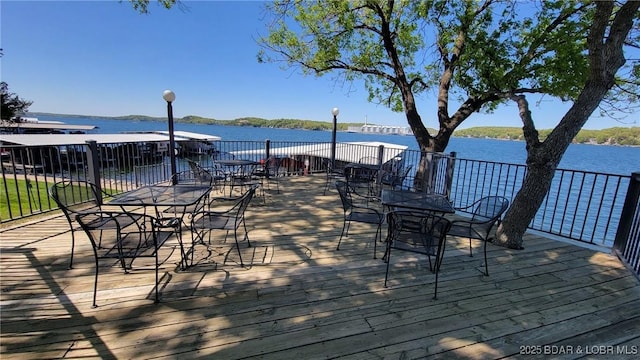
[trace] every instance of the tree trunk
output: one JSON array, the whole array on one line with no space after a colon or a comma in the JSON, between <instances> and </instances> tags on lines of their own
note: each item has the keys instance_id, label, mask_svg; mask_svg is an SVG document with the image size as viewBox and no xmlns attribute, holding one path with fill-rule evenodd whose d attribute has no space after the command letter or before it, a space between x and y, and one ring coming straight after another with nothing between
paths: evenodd
<instances>
[{"instance_id":1,"label":"tree trunk","mask_svg":"<svg viewBox=\"0 0 640 360\"><path fill-rule=\"evenodd\" d=\"M502 222L496 232L496 238L493 243L513 249L523 249L523 236L529 224L534 217L549 190L555 172L555 168L554 164L540 164L539 159L528 159L528 162L533 163L528 168L522 187L515 197Z\"/></svg>"},{"instance_id":2,"label":"tree trunk","mask_svg":"<svg viewBox=\"0 0 640 360\"><path fill-rule=\"evenodd\" d=\"M523 236L529 224L535 215L547 194L557 166L566 149L608 92L615 84L615 75L625 62L623 47L624 41L628 35L640 5L640 1L627 1L614 15L614 3L606 1L596 2L596 14L587 38L589 50L590 69L589 76L580 94L572 106L544 142L540 142L524 96L515 96L511 98L518 103L521 118L524 124L523 130L527 146L527 161L528 171L522 187L513 201L496 233L496 244L516 249L522 249ZM613 22L609 22L613 15Z\"/></svg>"}]
</instances>

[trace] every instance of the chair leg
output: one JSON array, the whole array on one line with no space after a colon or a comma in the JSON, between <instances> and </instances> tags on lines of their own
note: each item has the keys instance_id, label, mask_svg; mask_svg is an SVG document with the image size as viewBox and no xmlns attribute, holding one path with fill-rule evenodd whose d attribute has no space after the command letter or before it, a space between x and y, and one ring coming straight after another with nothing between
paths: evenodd
<instances>
[{"instance_id":1,"label":"chair leg","mask_svg":"<svg viewBox=\"0 0 640 360\"><path fill-rule=\"evenodd\" d=\"M389 250L387 245L385 245L385 252L382 258L382 259L385 263L387 262L388 252L391 250Z\"/></svg>"},{"instance_id":2,"label":"chair leg","mask_svg":"<svg viewBox=\"0 0 640 360\"><path fill-rule=\"evenodd\" d=\"M191 262L191 266L192 266L194 261L194 257L196 241L196 237L200 237L200 235L198 234L194 234L194 230L192 230L192 243L190 251ZM204 243L204 240L201 241Z\"/></svg>"},{"instance_id":3,"label":"chair leg","mask_svg":"<svg viewBox=\"0 0 640 360\"><path fill-rule=\"evenodd\" d=\"M435 276L434 295L433 299L437 301L437 292L438 282L439 270L442 264L444 258L444 254L446 245L446 237L445 239L442 243L442 248L439 248L435 258L434 268L435 272Z\"/></svg>"},{"instance_id":4,"label":"chair leg","mask_svg":"<svg viewBox=\"0 0 640 360\"><path fill-rule=\"evenodd\" d=\"M341 234L339 240L336 250L339 250L339 247L343 236L345 231L347 221L346 220L343 222L343 226Z\"/></svg>"},{"instance_id":5,"label":"chair leg","mask_svg":"<svg viewBox=\"0 0 640 360\"><path fill-rule=\"evenodd\" d=\"M248 231L246 227L246 223L243 218L242 220L243 226L245 233L245 240L247 241L249 249L251 246L250 240L248 235Z\"/></svg>"},{"instance_id":6,"label":"chair leg","mask_svg":"<svg viewBox=\"0 0 640 360\"><path fill-rule=\"evenodd\" d=\"M68 267L68 269L73 269L74 252L75 242L75 237L74 235L75 231L72 225L71 230L71 250L70 259Z\"/></svg>"},{"instance_id":7,"label":"chair leg","mask_svg":"<svg viewBox=\"0 0 640 360\"><path fill-rule=\"evenodd\" d=\"M377 246L378 238L382 239L381 238L381 223L379 223L376 231L376 235L374 239L374 252L373 259L377 259Z\"/></svg>"},{"instance_id":8,"label":"chair leg","mask_svg":"<svg viewBox=\"0 0 640 360\"><path fill-rule=\"evenodd\" d=\"M188 266L187 259L186 261L187 255L186 253L185 253L182 236L182 228L180 225L180 227L174 230L176 234L176 237L179 243L181 254L181 266L182 270L185 270Z\"/></svg>"},{"instance_id":9,"label":"chair leg","mask_svg":"<svg viewBox=\"0 0 640 360\"><path fill-rule=\"evenodd\" d=\"M489 276L488 270L487 253L487 241L484 241L484 251L485 269L485 276Z\"/></svg>"},{"instance_id":10,"label":"chair leg","mask_svg":"<svg viewBox=\"0 0 640 360\"><path fill-rule=\"evenodd\" d=\"M95 308L97 308L98 307L96 302L97 294L98 275L99 269L98 258L96 253L95 255L95 274L94 283L93 302L92 307Z\"/></svg>"},{"instance_id":11,"label":"chair leg","mask_svg":"<svg viewBox=\"0 0 640 360\"><path fill-rule=\"evenodd\" d=\"M434 294L433 300L437 300L437 295L438 281L438 277L439 269L436 268L435 277ZM437 263L437 260L436 261Z\"/></svg>"},{"instance_id":12,"label":"chair leg","mask_svg":"<svg viewBox=\"0 0 640 360\"><path fill-rule=\"evenodd\" d=\"M240 247L237 236L237 226L234 230L234 236L236 244L237 250L239 257L241 265L241 267L245 267L244 266L240 249Z\"/></svg>"},{"instance_id":13,"label":"chair leg","mask_svg":"<svg viewBox=\"0 0 640 360\"><path fill-rule=\"evenodd\" d=\"M469 241L470 247L469 245L470 249L470 255L468 256L473 257L472 248L472 241L470 237Z\"/></svg>"},{"instance_id":14,"label":"chair leg","mask_svg":"<svg viewBox=\"0 0 640 360\"><path fill-rule=\"evenodd\" d=\"M155 287L154 285L155 291L155 298L154 303L159 303L158 286L159 288L159 276L158 271L159 267L158 256L158 250L156 247L155 252ZM182 259L181 262L182 264Z\"/></svg>"},{"instance_id":15,"label":"chair leg","mask_svg":"<svg viewBox=\"0 0 640 360\"><path fill-rule=\"evenodd\" d=\"M387 287L387 283L389 268L390 264L391 244L392 243L388 242L387 245L385 252L386 263L386 269L385 276L384 285L385 289Z\"/></svg>"}]
</instances>

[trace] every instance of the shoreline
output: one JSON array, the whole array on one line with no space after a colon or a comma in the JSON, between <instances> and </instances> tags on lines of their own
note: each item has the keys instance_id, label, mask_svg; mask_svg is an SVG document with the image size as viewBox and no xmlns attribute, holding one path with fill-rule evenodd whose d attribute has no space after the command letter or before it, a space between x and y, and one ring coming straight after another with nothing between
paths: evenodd
<instances>
[{"instance_id":1,"label":"shoreline","mask_svg":"<svg viewBox=\"0 0 640 360\"><path fill-rule=\"evenodd\" d=\"M577 136L584 132L588 132L589 141L572 141L571 144L625 147L640 147L640 127L612 127L598 130L581 129ZM240 127L298 130L331 131L331 122L325 121L314 121L315 125L322 124L323 128L305 128L304 124L311 120L288 119L289 123L296 124L289 127L281 126L261 126L265 122L282 120L284 119L272 120L248 117L232 120L219 120L190 116L185 118L198 118L204 121L184 121L182 117L173 119L176 123L200 125L214 125ZM451 138L487 139L509 141L525 141L524 139L516 138L512 135L500 136L509 133L517 133L519 138L522 128L493 126L478 126L454 131ZM24 115L60 118L114 120L125 120L151 122L157 122L161 123L167 120L162 117L153 117L142 115L131 115L115 117L90 115L60 114L37 112L30 112ZM639 144L621 144L610 140L615 137L609 135L606 142L600 142L596 140L598 134L618 133L622 131L627 132L631 132L630 136L623 136L623 138L630 138ZM413 137L412 135L381 133L357 132L346 130L350 126L364 125L357 123L340 123L338 131L358 134L373 135L392 135L406 137ZM481 135L488 131L497 131L502 134L495 136ZM479 135L456 135L456 132L477 132ZM547 134L551 129L539 129L540 134ZM433 129L429 129L432 133Z\"/></svg>"}]
</instances>

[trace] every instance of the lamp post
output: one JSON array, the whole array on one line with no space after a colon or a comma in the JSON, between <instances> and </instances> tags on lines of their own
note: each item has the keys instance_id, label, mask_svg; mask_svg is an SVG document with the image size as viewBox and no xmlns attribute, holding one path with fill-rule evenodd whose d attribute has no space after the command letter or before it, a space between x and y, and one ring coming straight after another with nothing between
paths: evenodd
<instances>
[{"instance_id":1,"label":"lamp post","mask_svg":"<svg viewBox=\"0 0 640 360\"><path fill-rule=\"evenodd\" d=\"M167 103L168 120L169 142L169 150L172 180L172 183L174 186L177 180L175 176L177 172L176 165L175 149L174 126L172 104L176 97L174 92L170 90L165 90L163 93L163 98Z\"/></svg>"},{"instance_id":2,"label":"lamp post","mask_svg":"<svg viewBox=\"0 0 640 360\"><path fill-rule=\"evenodd\" d=\"M337 120L337 116L339 113L339 109L336 107L334 107L331 112L333 116L332 142L331 145L331 170L333 171L335 168L336 142L336 136Z\"/></svg>"}]
</instances>

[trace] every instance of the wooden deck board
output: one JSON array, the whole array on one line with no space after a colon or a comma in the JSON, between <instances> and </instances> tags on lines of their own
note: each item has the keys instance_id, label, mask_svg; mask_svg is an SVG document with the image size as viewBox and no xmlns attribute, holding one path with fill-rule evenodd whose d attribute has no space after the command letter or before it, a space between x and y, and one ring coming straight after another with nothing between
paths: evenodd
<instances>
[{"instance_id":1,"label":"wooden deck board","mask_svg":"<svg viewBox=\"0 0 640 360\"><path fill-rule=\"evenodd\" d=\"M320 176L282 178L279 195L268 191L265 204L258 197L246 213L252 248L241 242L242 257L248 266L241 268L233 239L216 232L211 246L196 245L194 266L184 270L179 268L180 256L176 239L161 252L166 259L161 267L160 304L153 304L154 273L148 259L137 259L131 274L125 274L117 267L101 261L97 309L91 307L95 264L86 237L78 231L74 268L67 269L70 235L66 221L59 213L13 228L0 229L0 259L2 359L75 358L209 358L314 359L340 357L351 359L440 357L474 359L518 357L522 346L624 346L631 352L640 345L640 285L615 256L527 233L524 250L510 250L488 244L489 277L482 276L484 265L481 244L472 242L474 256L470 258L468 239L449 238L440 274L437 300L433 299L434 276L428 270L428 261L414 254L393 252L387 289L383 286L386 264L382 262L383 244L378 244L378 259L373 259L373 227L355 223L337 252L335 248L343 224L340 203L335 191L322 196L324 178ZM578 358L577 354L563 354L560 358ZM190 244L190 235L185 232L184 240Z\"/></svg>"}]
</instances>

